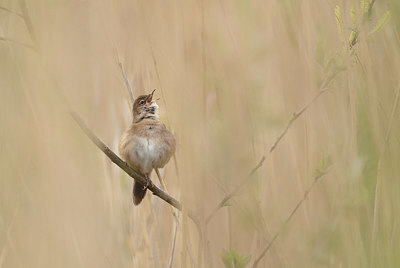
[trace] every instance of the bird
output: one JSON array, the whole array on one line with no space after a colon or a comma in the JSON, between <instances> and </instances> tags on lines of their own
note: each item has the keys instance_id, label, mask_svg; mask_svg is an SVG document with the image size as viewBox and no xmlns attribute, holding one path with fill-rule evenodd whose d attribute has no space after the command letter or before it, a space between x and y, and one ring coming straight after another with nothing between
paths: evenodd
<instances>
[{"instance_id":1,"label":"bird","mask_svg":"<svg viewBox=\"0 0 400 268\"><path fill-rule=\"evenodd\" d=\"M158 168L163 168L174 154L176 149L176 141L173 135L160 120L158 111L159 107L156 102L159 99L153 100L153 96L156 88L150 94L138 96L134 102L132 108L132 112L133 118L132 122L124 132L120 140L119 147L119 151L122 158L130 167L145 176L146 181L146 185L142 185L136 180L133 187L133 201L134 205L139 205L145 196L147 188L151 183L150 174L154 168L158 174ZM162 182L160 177L160 182Z\"/></svg>"}]
</instances>

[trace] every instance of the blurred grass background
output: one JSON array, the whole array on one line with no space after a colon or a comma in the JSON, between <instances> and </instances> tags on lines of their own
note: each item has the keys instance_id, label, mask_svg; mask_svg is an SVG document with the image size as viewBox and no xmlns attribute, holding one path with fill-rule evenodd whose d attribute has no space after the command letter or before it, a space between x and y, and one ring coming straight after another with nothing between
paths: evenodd
<instances>
[{"instance_id":1,"label":"blurred grass background","mask_svg":"<svg viewBox=\"0 0 400 268\"><path fill-rule=\"evenodd\" d=\"M400 261L400 179L400 119L398 105L400 82L400 3L396 0L376 1L368 17L359 1L296 1L290 0L254 1L146 1L42 0L32 1L0 0L0 23L0 267L167 267L170 261L175 223L169 205L149 194L140 206L133 207L131 199L132 179L115 167L85 136L69 116L70 108L77 112L97 135L116 152L120 136L131 120L127 94L118 64L119 57L137 96L157 88L162 120L176 134L178 174L172 159L163 172L170 193L196 212L199 217L206 217L226 193L235 188L264 155L266 160L241 192L214 216L208 225L204 247L194 224L183 215L178 230L173 267L223 267L222 252L233 250L243 256L250 256L249 267L277 232L313 181L321 161L330 161L329 171L316 185L260 263L260 267L400 267ZM336 73L327 88L291 126L274 151L269 153L271 146L293 116L319 93L321 83ZM392 16L373 36L367 37L388 10ZM352 31L359 34L354 48L349 47Z\"/></svg>"}]
</instances>

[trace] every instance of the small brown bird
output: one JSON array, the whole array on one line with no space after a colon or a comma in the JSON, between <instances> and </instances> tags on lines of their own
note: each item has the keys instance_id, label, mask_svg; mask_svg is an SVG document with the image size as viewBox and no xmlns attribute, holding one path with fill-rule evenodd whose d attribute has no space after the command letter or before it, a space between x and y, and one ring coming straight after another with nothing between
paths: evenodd
<instances>
[{"instance_id":1,"label":"small brown bird","mask_svg":"<svg viewBox=\"0 0 400 268\"><path fill-rule=\"evenodd\" d=\"M153 99L154 89L152 93L148 95L142 95L137 98L133 105L133 119L132 123L123 134L119 146L119 151L122 158L135 170L144 175L147 181L147 185L143 186L136 181L133 190L133 202L136 206L141 202L145 195L147 188L151 181L150 176L152 170L164 167L174 153L176 144L174 136L172 134L159 119L157 101Z\"/></svg>"}]
</instances>

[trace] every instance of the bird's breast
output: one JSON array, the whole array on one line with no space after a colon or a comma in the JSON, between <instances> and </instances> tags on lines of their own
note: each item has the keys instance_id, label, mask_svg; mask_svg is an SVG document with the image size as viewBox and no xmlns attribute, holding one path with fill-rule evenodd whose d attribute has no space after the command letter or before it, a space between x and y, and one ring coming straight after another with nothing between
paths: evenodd
<instances>
[{"instance_id":1,"label":"bird's breast","mask_svg":"<svg viewBox=\"0 0 400 268\"><path fill-rule=\"evenodd\" d=\"M120 143L120 152L125 161L132 167L143 174L148 174L155 168L163 168L173 154L175 150L175 141L171 133L162 126L164 125L150 124L143 124L132 127L125 132Z\"/></svg>"},{"instance_id":2,"label":"bird's breast","mask_svg":"<svg viewBox=\"0 0 400 268\"><path fill-rule=\"evenodd\" d=\"M168 161L170 157L168 150L164 145L164 144L157 139L152 138L138 137L130 145L128 149L129 151L129 164L133 166L138 168L142 173L150 173L153 168L162 168Z\"/></svg>"},{"instance_id":3,"label":"bird's breast","mask_svg":"<svg viewBox=\"0 0 400 268\"><path fill-rule=\"evenodd\" d=\"M135 149L137 154L143 159L147 158L148 159L152 161L156 160L159 156L160 153L159 144L157 144L156 140L152 138L145 138L139 137L136 141Z\"/></svg>"}]
</instances>

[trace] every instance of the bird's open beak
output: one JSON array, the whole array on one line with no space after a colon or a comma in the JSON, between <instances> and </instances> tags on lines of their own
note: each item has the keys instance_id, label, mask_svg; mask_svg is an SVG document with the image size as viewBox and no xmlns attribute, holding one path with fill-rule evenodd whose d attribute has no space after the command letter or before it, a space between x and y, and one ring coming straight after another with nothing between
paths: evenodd
<instances>
[{"instance_id":1,"label":"bird's open beak","mask_svg":"<svg viewBox=\"0 0 400 268\"><path fill-rule=\"evenodd\" d=\"M146 102L151 104L156 102L156 101L160 99L160 98L155 99L157 100L153 100L153 95L156 89L154 89L151 94L149 94L147 99Z\"/></svg>"},{"instance_id":2,"label":"bird's open beak","mask_svg":"<svg viewBox=\"0 0 400 268\"><path fill-rule=\"evenodd\" d=\"M149 94L146 100L147 103L152 103L153 101L152 102L153 95L156 89L154 89L151 94Z\"/></svg>"}]
</instances>

